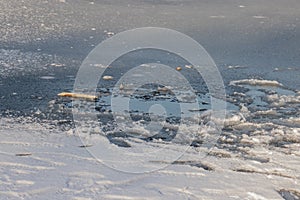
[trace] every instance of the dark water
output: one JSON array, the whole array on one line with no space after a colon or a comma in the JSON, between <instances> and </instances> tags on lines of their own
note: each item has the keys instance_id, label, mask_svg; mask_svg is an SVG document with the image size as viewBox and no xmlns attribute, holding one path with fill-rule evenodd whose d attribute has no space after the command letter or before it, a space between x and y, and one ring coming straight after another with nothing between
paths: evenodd
<instances>
[{"instance_id":1,"label":"dark water","mask_svg":"<svg viewBox=\"0 0 300 200\"><path fill-rule=\"evenodd\" d=\"M10 68L9 71L1 71L1 85L0 90L1 112L18 113L30 113L39 110L47 110L48 102L57 99L56 94L63 91L71 91L76 74L81 62L95 46L108 37L106 33L110 31L116 33L134 28L147 26L171 28L186 34L202 44L216 62L226 85L233 79L255 78L276 80L293 89L298 89L300 85L299 78L300 48L299 31L300 5L297 0L281 1L253 1L249 2L239 1L197 1L193 0L185 1L176 0L152 1L92 1L69 1L62 3L57 1L41 2L33 0L24 2L3 0L0 7L2 15L0 44L2 61L0 64L2 69ZM148 52L133 54L116 61L115 65L121 69L128 69L139 64L158 60L172 66L184 65L184 61L177 58L152 54ZM190 82L201 93L205 93L205 88L202 80L190 73L185 73ZM245 67L238 70L229 70L228 65ZM62 63L63 67L48 66L52 63ZM53 76L55 79L42 79L43 76ZM120 70L111 72L117 77ZM228 93L232 92L233 88L227 88Z\"/></svg>"}]
</instances>

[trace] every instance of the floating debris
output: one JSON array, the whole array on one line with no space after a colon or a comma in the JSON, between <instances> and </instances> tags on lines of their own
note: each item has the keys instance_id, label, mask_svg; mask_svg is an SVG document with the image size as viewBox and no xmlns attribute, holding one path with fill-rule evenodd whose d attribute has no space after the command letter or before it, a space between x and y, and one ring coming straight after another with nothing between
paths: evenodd
<instances>
[{"instance_id":1,"label":"floating debris","mask_svg":"<svg viewBox=\"0 0 300 200\"><path fill-rule=\"evenodd\" d=\"M84 145L81 145L78 147L83 148L92 147L94 145L88 144Z\"/></svg>"},{"instance_id":2,"label":"floating debris","mask_svg":"<svg viewBox=\"0 0 300 200\"><path fill-rule=\"evenodd\" d=\"M61 97L65 97L78 98L83 99L90 100L94 101L98 99L98 97L94 95L81 94L77 93L63 92L61 93L59 93L58 96Z\"/></svg>"},{"instance_id":3,"label":"floating debris","mask_svg":"<svg viewBox=\"0 0 300 200\"><path fill-rule=\"evenodd\" d=\"M189 109L190 112L201 112L209 110L205 108L201 109L202 108L198 109Z\"/></svg>"},{"instance_id":4,"label":"floating debris","mask_svg":"<svg viewBox=\"0 0 300 200\"><path fill-rule=\"evenodd\" d=\"M112 36L116 33L110 32L105 33L109 36Z\"/></svg>"},{"instance_id":5,"label":"floating debris","mask_svg":"<svg viewBox=\"0 0 300 200\"><path fill-rule=\"evenodd\" d=\"M14 155L19 156L21 157L22 156L29 156L33 154L31 153L18 153Z\"/></svg>"},{"instance_id":6,"label":"floating debris","mask_svg":"<svg viewBox=\"0 0 300 200\"><path fill-rule=\"evenodd\" d=\"M235 65L230 65L229 64L228 69L232 69L245 68L245 66Z\"/></svg>"},{"instance_id":7,"label":"floating debris","mask_svg":"<svg viewBox=\"0 0 300 200\"><path fill-rule=\"evenodd\" d=\"M110 31L105 30L104 32L107 36L111 37L111 36L115 35L115 33Z\"/></svg>"},{"instance_id":8,"label":"floating debris","mask_svg":"<svg viewBox=\"0 0 300 200\"><path fill-rule=\"evenodd\" d=\"M235 85L233 86L240 85L244 85L261 86L269 86L278 87L282 87L284 86L280 83L274 80L266 80L250 79L242 79L244 80L239 80L231 81L229 85Z\"/></svg>"},{"instance_id":9,"label":"floating debris","mask_svg":"<svg viewBox=\"0 0 300 200\"><path fill-rule=\"evenodd\" d=\"M159 87L158 86L157 91L160 92L164 93L171 92L171 89L173 89L169 86L165 86L163 87Z\"/></svg>"},{"instance_id":10,"label":"floating debris","mask_svg":"<svg viewBox=\"0 0 300 200\"><path fill-rule=\"evenodd\" d=\"M177 71L181 71L183 69L179 66L177 67L176 68Z\"/></svg>"},{"instance_id":11,"label":"floating debris","mask_svg":"<svg viewBox=\"0 0 300 200\"><path fill-rule=\"evenodd\" d=\"M103 80L112 80L113 78L113 76L103 76Z\"/></svg>"},{"instance_id":12,"label":"floating debris","mask_svg":"<svg viewBox=\"0 0 300 200\"><path fill-rule=\"evenodd\" d=\"M55 67L64 67L66 65L59 63L51 63L50 66Z\"/></svg>"},{"instance_id":13,"label":"floating debris","mask_svg":"<svg viewBox=\"0 0 300 200\"><path fill-rule=\"evenodd\" d=\"M124 85L121 83L119 87L120 90L123 90L124 89Z\"/></svg>"},{"instance_id":14,"label":"floating debris","mask_svg":"<svg viewBox=\"0 0 300 200\"><path fill-rule=\"evenodd\" d=\"M40 79L48 80L52 80L56 78L53 76L41 76Z\"/></svg>"}]
</instances>

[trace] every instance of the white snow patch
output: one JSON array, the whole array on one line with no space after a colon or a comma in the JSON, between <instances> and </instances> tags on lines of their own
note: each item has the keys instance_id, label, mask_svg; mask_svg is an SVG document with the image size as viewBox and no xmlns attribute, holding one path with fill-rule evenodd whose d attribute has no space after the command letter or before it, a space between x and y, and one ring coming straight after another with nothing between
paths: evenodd
<instances>
[{"instance_id":1,"label":"white snow patch","mask_svg":"<svg viewBox=\"0 0 300 200\"><path fill-rule=\"evenodd\" d=\"M256 15L254 16L253 17L253 18L258 19L266 19L267 17L266 16Z\"/></svg>"},{"instance_id":2,"label":"white snow patch","mask_svg":"<svg viewBox=\"0 0 300 200\"><path fill-rule=\"evenodd\" d=\"M35 183L33 181L23 180L18 180L17 179L16 184L25 185L32 185Z\"/></svg>"},{"instance_id":3,"label":"white snow patch","mask_svg":"<svg viewBox=\"0 0 300 200\"><path fill-rule=\"evenodd\" d=\"M210 18L218 18L221 19L226 17L223 15L212 15L214 16L210 16Z\"/></svg>"},{"instance_id":4,"label":"white snow patch","mask_svg":"<svg viewBox=\"0 0 300 200\"><path fill-rule=\"evenodd\" d=\"M249 192L246 194L248 194L250 199L255 200L268 200L268 199L260 195L253 192Z\"/></svg>"},{"instance_id":5,"label":"white snow patch","mask_svg":"<svg viewBox=\"0 0 300 200\"><path fill-rule=\"evenodd\" d=\"M261 86L267 86L282 87L283 85L277 81L271 80L267 80L251 79L245 79L241 80L238 80L232 81L231 80L230 85L244 85Z\"/></svg>"}]
</instances>

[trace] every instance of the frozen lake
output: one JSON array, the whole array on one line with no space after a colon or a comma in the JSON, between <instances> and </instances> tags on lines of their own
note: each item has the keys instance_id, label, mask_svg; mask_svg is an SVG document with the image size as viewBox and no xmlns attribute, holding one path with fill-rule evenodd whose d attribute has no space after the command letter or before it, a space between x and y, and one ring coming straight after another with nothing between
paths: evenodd
<instances>
[{"instance_id":1,"label":"frozen lake","mask_svg":"<svg viewBox=\"0 0 300 200\"><path fill-rule=\"evenodd\" d=\"M22 1L14 0L8 1L0 0L0 135L0 199L176 199L284 199L289 200L300 199L299 180L300 150L300 60L299 15L300 5L297 0L247 1L212 1L181 0L138 1L132 0L120 1L97 0L93 1L75 0ZM180 56L166 52L150 49L128 53L115 60L107 69L97 85L97 101L76 100L72 102L72 98L58 97L59 92L72 92L79 68L86 57L99 43L119 33L139 27L160 27L176 30L192 38L204 47L214 61L224 84L225 96L213 94L214 100L220 105L226 102L226 114L224 118L215 111L209 84L196 72L196 67ZM144 75L155 71L154 77L162 77L168 84L150 83L133 90L130 80L145 80ZM119 83L124 74L136 66L144 66L143 70L132 73L132 78ZM192 89L179 86L181 76L185 77ZM169 66L174 72L154 70L164 65ZM128 107L117 103L129 101ZM96 63L95 67L103 68L102 63Z\"/></svg>"}]
</instances>

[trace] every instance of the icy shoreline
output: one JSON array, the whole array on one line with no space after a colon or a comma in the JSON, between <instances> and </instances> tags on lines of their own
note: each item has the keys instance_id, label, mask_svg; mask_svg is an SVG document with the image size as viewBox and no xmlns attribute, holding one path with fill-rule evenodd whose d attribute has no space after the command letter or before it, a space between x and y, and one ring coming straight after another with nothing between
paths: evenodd
<instances>
[{"instance_id":1,"label":"icy shoreline","mask_svg":"<svg viewBox=\"0 0 300 200\"><path fill-rule=\"evenodd\" d=\"M95 160L84 148L80 148L81 142L78 137L59 132L50 134L40 128L34 128L30 125L31 129L15 124L13 128L1 128L1 160L0 165L1 175L0 193L3 199L108 199L170 199L174 198L187 199L283 199L279 191L291 191L284 194L299 194L299 168L300 156L261 147L249 149L248 158L242 156L223 149L215 148L208 153L206 148L191 148L184 154L182 158L165 168L151 173L139 174L127 174L113 170ZM206 152L209 156L202 157Z\"/></svg>"},{"instance_id":2,"label":"icy shoreline","mask_svg":"<svg viewBox=\"0 0 300 200\"><path fill-rule=\"evenodd\" d=\"M165 164L166 167L147 173L124 173L108 167L107 163L101 163L87 151L91 147L85 146L72 129L66 132L34 122L18 122L14 119L1 118L0 171L2 175L0 182L0 193L3 199L121 199L245 199L251 200L276 199L300 199L299 182L300 177L299 165L300 161L299 146L299 136L300 130L299 117L299 93L272 86L260 84L256 85L246 80L236 82L238 87L246 87L249 92L241 93L236 93L228 100L241 102L240 110L229 113L225 121L225 126L215 146L211 149L201 146L192 146L186 150L180 159L171 162L164 160L154 160L150 165L158 165ZM180 144L180 140L174 143L167 143L165 148L178 149L185 143ZM136 142L117 136L132 145ZM199 132L200 138L208 130L203 130ZM150 148L147 142L143 143L138 144ZM136 127L137 134L144 129ZM113 157L122 159L122 154ZM134 160L127 161L143 165ZM114 146L122 151L122 147Z\"/></svg>"}]
</instances>

